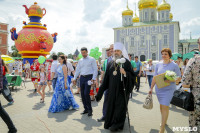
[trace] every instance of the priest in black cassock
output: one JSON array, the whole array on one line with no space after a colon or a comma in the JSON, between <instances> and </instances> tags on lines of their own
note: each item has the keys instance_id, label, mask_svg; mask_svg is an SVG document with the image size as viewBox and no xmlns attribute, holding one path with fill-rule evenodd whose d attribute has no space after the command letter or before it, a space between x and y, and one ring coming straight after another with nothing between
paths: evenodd
<instances>
[{"instance_id":1,"label":"priest in black cassock","mask_svg":"<svg viewBox=\"0 0 200 133\"><path fill-rule=\"evenodd\" d=\"M96 101L100 101L102 97L105 90L108 89L108 105L106 114L105 119L104 128L113 131L123 130L124 125L126 117L127 107L129 96L134 86L135 77L133 69L129 60L128 55L124 46L122 43L116 42L114 45L114 56L112 61L108 64L103 81L96 96ZM125 92L124 90L125 87Z\"/></svg>"}]
</instances>

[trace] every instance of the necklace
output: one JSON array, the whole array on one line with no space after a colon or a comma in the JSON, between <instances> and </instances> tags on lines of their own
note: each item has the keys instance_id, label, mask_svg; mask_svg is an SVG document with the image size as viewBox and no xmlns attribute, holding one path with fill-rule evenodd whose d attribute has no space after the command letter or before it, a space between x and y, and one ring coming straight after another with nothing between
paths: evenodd
<instances>
[{"instance_id":1,"label":"necklace","mask_svg":"<svg viewBox=\"0 0 200 133\"><path fill-rule=\"evenodd\" d=\"M116 76L117 74L117 68L116 63L114 63L115 71L113 71L113 75Z\"/></svg>"},{"instance_id":2,"label":"necklace","mask_svg":"<svg viewBox=\"0 0 200 133\"><path fill-rule=\"evenodd\" d=\"M169 62L166 64L165 65L163 60L163 66L166 67L171 63L170 59Z\"/></svg>"}]
</instances>

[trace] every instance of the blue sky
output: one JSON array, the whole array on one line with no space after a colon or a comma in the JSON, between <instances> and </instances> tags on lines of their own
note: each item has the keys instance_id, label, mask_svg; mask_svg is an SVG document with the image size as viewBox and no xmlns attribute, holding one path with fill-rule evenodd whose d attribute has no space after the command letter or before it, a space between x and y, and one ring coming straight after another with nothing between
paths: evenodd
<instances>
[{"instance_id":1,"label":"blue sky","mask_svg":"<svg viewBox=\"0 0 200 133\"><path fill-rule=\"evenodd\" d=\"M29 7L36 1L42 8L46 8L47 13L41 21L41 23L46 24L49 32L51 33L58 32L58 40L55 44L51 52L58 52L60 51L66 54L73 53L77 47L79 49L85 45L89 49L96 47L102 48L114 42L114 33L112 28L121 26L121 12L126 9L126 0L56 0L58 1L52 0L0 0L0 22L9 23L9 28L16 27L18 32L21 30L23 25L22 22L24 20L28 22L28 18L22 5L26 5ZM192 37L195 38L200 37L200 16L199 12L200 0L165 0L171 4L171 11L174 16L174 21L179 21L181 30L180 39L188 39L191 31ZM139 0L129 0L129 8L135 12L135 3L138 3ZM9 35L9 47L15 44L10 38L10 33ZM159 5L163 0L158 0ZM138 7L136 12L138 15Z\"/></svg>"}]
</instances>

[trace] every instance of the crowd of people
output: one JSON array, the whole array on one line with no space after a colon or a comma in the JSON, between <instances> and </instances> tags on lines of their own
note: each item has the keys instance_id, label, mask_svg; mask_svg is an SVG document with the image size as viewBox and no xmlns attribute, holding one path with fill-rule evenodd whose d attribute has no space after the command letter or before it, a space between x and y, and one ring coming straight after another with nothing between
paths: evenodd
<instances>
[{"instance_id":1,"label":"crowd of people","mask_svg":"<svg viewBox=\"0 0 200 133\"><path fill-rule=\"evenodd\" d=\"M22 75L23 69L24 71L26 80L30 78L34 86L34 93L38 93L41 97L40 102L41 104L45 102L45 89L47 85L49 87L49 91L53 91L53 94L50 106L48 111L54 113L66 110L79 110L79 106L76 101L74 95L81 93L81 98L84 109L82 115L87 114L89 117L93 115L93 111L91 101L95 100L98 102L104 97L102 115L97 121L100 122L104 122L104 128L113 131L123 130L128 108L128 102L132 95L134 88L138 93L140 90L140 79L143 73L148 81L149 95L152 95L154 86L158 101L160 105L161 118L160 129L159 133L164 133L168 118L170 102L177 87L177 85L181 83L183 88L194 88L190 90L194 96L194 101L195 107L194 111L189 112L189 127L198 127L198 132L200 132L200 82L199 78L200 72L200 54L191 59L185 59L183 62L180 56L177 61L171 60L172 52L168 47L161 50L162 58L157 64L153 64L152 59L149 59L146 65L142 64L142 62L138 60L138 56L132 57L127 52L123 44L118 42L112 44L106 50L107 57L105 61L101 62L97 61L88 55L88 51L86 47L81 48L81 53L83 57L77 62L69 61L66 55L53 55L52 59L43 64L39 64L36 59L31 66L28 61L23 65L21 60L17 61L13 67L15 74ZM165 82L170 84L168 87L158 88L154 77L167 71L168 70L175 72L178 78L172 81L166 79ZM8 126L9 131L13 132L17 131L10 118L0 104L0 114L1 116ZM11 66L7 68L1 60L2 71L4 72L3 77L3 82L5 77L5 72L12 71ZM72 92L74 88L78 88L76 92ZM200 38L198 41L200 48Z\"/></svg>"}]
</instances>

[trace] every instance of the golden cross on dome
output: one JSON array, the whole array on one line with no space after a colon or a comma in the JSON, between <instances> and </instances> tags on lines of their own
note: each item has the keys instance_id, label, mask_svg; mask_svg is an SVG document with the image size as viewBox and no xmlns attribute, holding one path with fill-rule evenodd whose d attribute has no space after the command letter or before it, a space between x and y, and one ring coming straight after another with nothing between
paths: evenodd
<instances>
[{"instance_id":1,"label":"golden cross on dome","mask_svg":"<svg viewBox=\"0 0 200 133\"><path fill-rule=\"evenodd\" d=\"M127 1L127 9L129 9L128 4L128 0Z\"/></svg>"}]
</instances>

